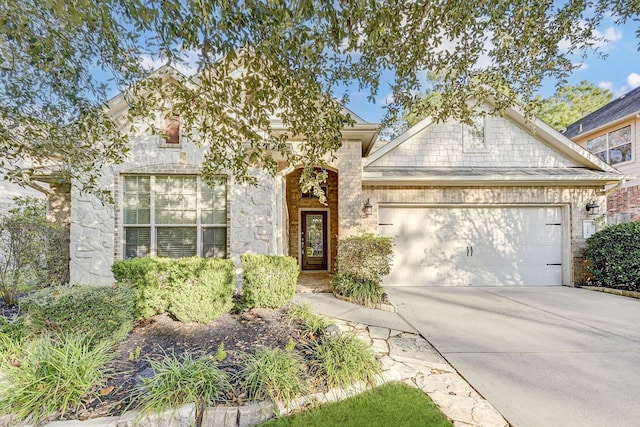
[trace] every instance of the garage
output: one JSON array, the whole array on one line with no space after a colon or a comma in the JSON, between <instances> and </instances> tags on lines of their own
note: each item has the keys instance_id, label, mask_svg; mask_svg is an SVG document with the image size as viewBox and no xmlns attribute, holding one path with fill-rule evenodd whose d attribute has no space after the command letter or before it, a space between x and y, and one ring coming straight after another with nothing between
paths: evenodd
<instances>
[{"instance_id":1,"label":"garage","mask_svg":"<svg viewBox=\"0 0 640 427\"><path fill-rule=\"evenodd\" d=\"M563 269L563 206L409 206L379 205L378 228L380 234L394 239L394 258L391 272L385 279L385 285L404 286L539 286L562 285Z\"/></svg>"}]
</instances>

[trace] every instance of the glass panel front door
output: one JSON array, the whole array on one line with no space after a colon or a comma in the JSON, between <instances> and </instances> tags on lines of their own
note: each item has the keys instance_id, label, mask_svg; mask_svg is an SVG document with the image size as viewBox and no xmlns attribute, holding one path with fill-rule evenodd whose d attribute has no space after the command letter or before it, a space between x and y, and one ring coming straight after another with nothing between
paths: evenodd
<instances>
[{"instance_id":1,"label":"glass panel front door","mask_svg":"<svg viewBox=\"0 0 640 427\"><path fill-rule=\"evenodd\" d=\"M317 212L302 212L301 242L302 254L302 270L327 270L327 234L326 230L327 226L327 212L323 211Z\"/></svg>"}]
</instances>

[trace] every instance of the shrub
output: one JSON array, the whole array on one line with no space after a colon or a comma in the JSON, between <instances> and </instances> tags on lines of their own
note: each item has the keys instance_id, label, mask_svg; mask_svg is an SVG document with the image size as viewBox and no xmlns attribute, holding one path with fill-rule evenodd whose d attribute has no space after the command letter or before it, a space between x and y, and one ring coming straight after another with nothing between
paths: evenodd
<instances>
[{"instance_id":1,"label":"shrub","mask_svg":"<svg viewBox=\"0 0 640 427\"><path fill-rule=\"evenodd\" d=\"M153 412L159 413L172 407L176 407L189 403L195 403L202 407L221 398L226 390L230 388L228 374L217 367L212 358L207 356L194 360L188 353L183 360L178 360L174 355L159 361L150 360L150 364L154 374L151 378L143 379L140 391L142 396L141 413L148 413Z\"/></svg>"},{"instance_id":2,"label":"shrub","mask_svg":"<svg viewBox=\"0 0 640 427\"><path fill-rule=\"evenodd\" d=\"M29 296L24 302L25 316L25 324L32 333L37 334L47 331L59 334L77 333L90 336L96 341L107 339L115 343L122 341L127 337L134 325L134 300L132 290L125 286L109 287L74 286L72 287L60 287L43 289Z\"/></svg>"},{"instance_id":3,"label":"shrub","mask_svg":"<svg viewBox=\"0 0 640 427\"><path fill-rule=\"evenodd\" d=\"M259 307L272 308L278 308L287 304L294 297L299 270L297 261L292 257L246 254L242 254L241 258L244 276L243 283L243 305L247 308Z\"/></svg>"},{"instance_id":4,"label":"shrub","mask_svg":"<svg viewBox=\"0 0 640 427\"><path fill-rule=\"evenodd\" d=\"M20 420L32 415L34 424L58 411L76 410L91 393L93 389L104 383L106 366L111 362L113 353L110 345L104 342L93 345L87 337L75 334L63 336L56 340L45 337L31 343L25 353L29 357L19 366L9 366L6 370L6 386L0 388L0 413L14 413Z\"/></svg>"},{"instance_id":5,"label":"shrub","mask_svg":"<svg viewBox=\"0 0 640 427\"><path fill-rule=\"evenodd\" d=\"M359 381L364 381L373 384L375 375L380 372L380 367L373 352L370 347L353 335L349 334L339 334L334 336L328 337L316 344L314 353L316 361L315 363L318 373L326 375L329 386L346 386Z\"/></svg>"},{"instance_id":6,"label":"shrub","mask_svg":"<svg viewBox=\"0 0 640 427\"><path fill-rule=\"evenodd\" d=\"M146 319L158 314L166 312L168 308L169 297L168 292L168 287L166 283L166 274L163 273L163 264L158 259L146 258L138 258L131 260L116 260L112 266L112 271L116 280L121 283L128 284L133 288L135 297L136 317L140 319Z\"/></svg>"},{"instance_id":7,"label":"shrub","mask_svg":"<svg viewBox=\"0 0 640 427\"><path fill-rule=\"evenodd\" d=\"M177 259L153 258L116 261L111 269L119 282L130 284L134 290L136 302L136 314L138 318L148 318L156 314L167 312L179 320L185 322L192 321L206 323L216 318L232 308L234 284L233 264L231 260L193 257Z\"/></svg>"},{"instance_id":8,"label":"shrub","mask_svg":"<svg viewBox=\"0 0 640 427\"><path fill-rule=\"evenodd\" d=\"M7 213L0 216L0 292L7 305L17 305L17 294L19 286L30 280L36 280L38 287L47 286L51 284L61 284L65 277L64 258L64 251L59 247L63 242L64 233L62 228L46 220L46 210L44 201L29 197L13 199L17 206Z\"/></svg>"},{"instance_id":9,"label":"shrub","mask_svg":"<svg viewBox=\"0 0 640 427\"><path fill-rule=\"evenodd\" d=\"M351 276L343 273L336 273L332 278L331 282L332 290L337 294L348 298L362 305L370 305L382 303L384 291L383 288L380 284L366 280L362 280L358 281Z\"/></svg>"},{"instance_id":10,"label":"shrub","mask_svg":"<svg viewBox=\"0 0 640 427\"><path fill-rule=\"evenodd\" d=\"M587 241L587 248L584 255L591 264L586 270L593 275L591 281L594 285L612 288L631 290L636 291L640 290L640 222L630 222L617 225L608 226L594 234Z\"/></svg>"},{"instance_id":11,"label":"shrub","mask_svg":"<svg viewBox=\"0 0 640 427\"><path fill-rule=\"evenodd\" d=\"M264 399L268 398L274 401L281 401L288 402L305 391L306 387L304 379L305 363L301 355L295 352L277 348L262 348L257 350L252 354L245 354L240 374L243 384L247 390L249 397L253 399Z\"/></svg>"},{"instance_id":12,"label":"shrub","mask_svg":"<svg viewBox=\"0 0 640 427\"><path fill-rule=\"evenodd\" d=\"M287 312L287 315L291 322L296 322L301 325L305 333L313 337L320 337L324 335L328 324L325 318L313 312L308 304L300 305L294 305L296 304L290 306Z\"/></svg>"},{"instance_id":13,"label":"shrub","mask_svg":"<svg viewBox=\"0 0 640 427\"><path fill-rule=\"evenodd\" d=\"M341 240L338 245L338 253L336 262L337 272L331 280L332 291L339 295L347 297L359 303L366 305L381 303L383 296L382 279L390 272L390 264L393 254L393 244L391 238L375 236L370 234L351 236Z\"/></svg>"}]
</instances>

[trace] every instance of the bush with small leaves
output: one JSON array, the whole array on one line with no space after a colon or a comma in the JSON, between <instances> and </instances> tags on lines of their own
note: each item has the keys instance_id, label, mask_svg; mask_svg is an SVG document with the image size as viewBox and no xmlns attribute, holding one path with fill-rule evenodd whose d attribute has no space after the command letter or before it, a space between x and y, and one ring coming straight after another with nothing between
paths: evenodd
<instances>
[{"instance_id":1,"label":"bush with small leaves","mask_svg":"<svg viewBox=\"0 0 640 427\"><path fill-rule=\"evenodd\" d=\"M587 248L585 252L585 256L591 265L586 269L592 276L590 283L597 286L635 291L640 291L640 222L629 222L621 224L608 226L597 232L587 239Z\"/></svg>"},{"instance_id":2,"label":"bush with small leaves","mask_svg":"<svg viewBox=\"0 0 640 427\"><path fill-rule=\"evenodd\" d=\"M178 259L156 258L147 258L116 261L111 268L117 281L129 285L134 289L136 305L136 314L138 318L145 319L161 313L168 312L182 322L191 322L208 323L232 308L233 291L235 287L232 260L192 257Z\"/></svg>"},{"instance_id":3,"label":"bush with small leaves","mask_svg":"<svg viewBox=\"0 0 640 427\"><path fill-rule=\"evenodd\" d=\"M350 236L341 240L338 245L338 253L336 261L337 273L332 277L331 285L333 292L338 295L346 297L358 303L366 305L377 304L382 302L383 295L382 280L390 271L390 265L393 254L393 243L390 238L377 236L369 234Z\"/></svg>"},{"instance_id":4,"label":"bush with small leaves","mask_svg":"<svg viewBox=\"0 0 640 427\"><path fill-rule=\"evenodd\" d=\"M248 254L242 254L241 258L243 270L243 293L242 304L243 308L252 308L256 307L273 308L283 307L293 298L299 273L299 268L296 259L292 257Z\"/></svg>"}]
</instances>

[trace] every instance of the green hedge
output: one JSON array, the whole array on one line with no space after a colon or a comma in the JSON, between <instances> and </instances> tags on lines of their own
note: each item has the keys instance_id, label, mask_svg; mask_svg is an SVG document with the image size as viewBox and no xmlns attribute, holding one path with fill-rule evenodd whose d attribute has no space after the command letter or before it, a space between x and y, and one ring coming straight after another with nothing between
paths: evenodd
<instances>
[{"instance_id":1,"label":"green hedge","mask_svg":"<svg viewBox=\"0 0 640 427\"><path fill-rule=\"evenodd\" d=\"M167 312L180 321L207 323L231 309L233 304L234 276L232 260L192 257L178 259L156 258L146 258L117 261L113 264L112 270L117 281L130 284L135 293L136 303L136 314L138 318L148 318L154 315Z\"/></svg>"},{"instance_id":2,"label":"green hedge","mask_svg":"<svg viewBox=\"0 0 640 427\"><path fill-rule=\"evenodd\" d=\"M351 299L355 302L366 305L376 304L382 302L383 295L382 280L390 271L390 264L393 254L393 243L391 238L376 236L372 234L363 234L348 237L341 240L338 245L338 253L336 261L337 271L331 282L333 292L337 294Z\"/></svg>"},{"instance_id":3,"label":"green hedge","mask_svg":"<svg viewBox=\"0 0 640 427\"><path fill-rule=\"evenodd\" d=\"M134 326L134 299L132 291L127 286L105 287L83 286L49 288L38 291L31 295L21 304L26 313L24 322L27 329L33 334L38 334L46 332L63 335L68 334L74 334L88 335L96 341L109 340L115 343L125 340Z\"/></svg>"},{"instance_id":4,"label":"green hedge","mask_svg":"<svg viewBox=\"0 0 640 427\"><path fill-rule=\"evenodd\" d=\"M299 270L297 261L293 257L247 254L242 254L241 258L244 276L243 281L243 307L248 308L258 307L277 308L285 305L294 297Z\"/></svg>"},{"instance_id":5,"label":"green hedge","mask_svg":"<svg viewBox=\"0 0 640 427\"><path fill-rule=\"evenodd\" d=\"M591 275L590 284L611 288L636 291L640 291L640 222L630 222L617 225L608 226L594 234L587 241L587 247L585 255L591 266L586 269Z\"/></svg>"}]
</instances>

